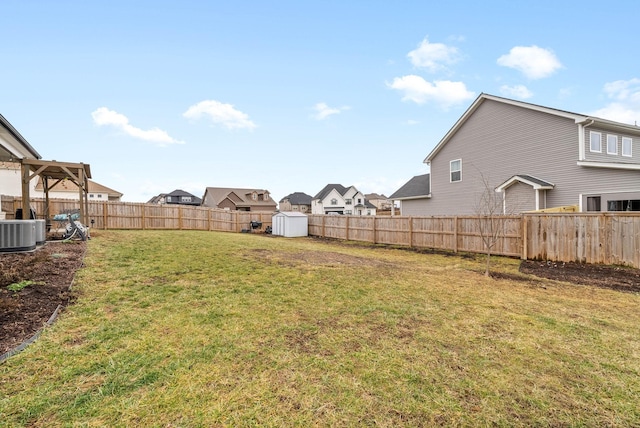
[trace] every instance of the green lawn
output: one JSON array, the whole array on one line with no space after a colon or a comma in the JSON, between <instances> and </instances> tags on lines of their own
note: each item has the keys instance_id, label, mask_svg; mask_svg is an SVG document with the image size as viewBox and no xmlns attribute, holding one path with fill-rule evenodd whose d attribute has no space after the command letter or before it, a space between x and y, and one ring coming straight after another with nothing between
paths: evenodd
<instances>
[{"instance_id":1,"label":"green lawn","mask_svg":"<svg viewBox=\"0 0 640 428\"><path fill-rule=\"evenodd\" d=\"M177 427L242 426L577 426L640 426L640 296L525 277L521 281L484 278L484 258L423 254L403 250L247 234L165 231L97 231L90 242L84 267L73 282L77 300L31 347L0 365L0 426ZM517 276L518 260L495 258L492 268Z\"/></svg>"}]
</instances>

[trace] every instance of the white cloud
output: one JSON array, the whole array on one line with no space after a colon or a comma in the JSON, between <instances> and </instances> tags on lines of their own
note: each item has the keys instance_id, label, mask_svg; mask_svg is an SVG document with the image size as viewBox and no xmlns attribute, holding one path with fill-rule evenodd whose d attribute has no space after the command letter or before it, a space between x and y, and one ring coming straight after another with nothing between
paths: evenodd
<instances>
[{"instance_id":1,"label":"white cloud","mask_svg":"<svg viewBox=\"0 0 640 428\"><path fill-rule=\"evenodd\" d=\"M207 116L212 120L214 124L220 124L229 129L247 129L251 130L257 127L249 118L247 114L235 109L233 105L219 102L214 100L206 100L189 107L187 111L183 115L185 118L195 120L199 119L203 116Z\"/></svg>"},{"instance_id":2,"label":"white cloud","mask_svg":"<svg viewBox=\"0 0 640 428\"><path fill-rule=\"evenodd\" d=\"M427 69L431 72L435 72L442 69L446 69L446 65L451 65L459 61L460 56L457 48L440 43L430 43L426 37L416 49L408 53L408 56L414 66Z\"/></svg>"},{"instance_id":3,"label":"white cloud","mask_svg":"<svg viewBox=\"0 0 640 428\"><path fill-rule=\"evenodd\" d=\"M162 146L173 144L184 144L184 142L174 139L165 131L158 128L154 128L147 130L143 130L134 126L129 123L129 119L125 116L119 113L104 107L100 107L91 113L94 123L99 126L112 126L130 136L139 139L153 143Z\"/></svg>"},{"instance_id":4,"label":"white cloud","mask_svg":"<svg viewBox=\"0 0 640 428\"><path fill-rule=\"evenodd\" d=\"M603 92L612 100L608 105L598 110L591 113L594 116L629 124L635 124L640 121L640 79L635 78L628 80L620 80L604 84Z\"/></svg>"},{"instance_id":5,"label":"white cloud","mask_svg":"<svg viewBox=\"0 0 640 428\"><path fill-rule=\"evenodd\" d=\"M640 104L640 79L636 78L625 81L620 80L604 84L604 91L608 97L619 101L630 102L636 104Z\"/></svg>"},{"instance_id":6,"label":"white cloud","mask_svg":"<svg viewBox=\"0 0 640 428\"><path fill-rule=\"evenodd\" d=\"M533 94L526 86L522 85L518 85L512 86L504 85L500 87L500 91L503 95L514 98L525 99L532 98Z\"/></svg>"},{"instance_id":7,"label":"white cloud","mask_svg":"<svg viewBox=\"0 0 640 428\"><path fill-rule=\"evenodd\" d=\"M517 46L512 48L509 53L498 58L497 63L502 66L513 68L522 72L527 78L534 79L539 79L547 77L555 73L558 69L562 68L562 65L553 52L534 45L535 46Z\"/></svg>"},{"instance_id":8,"label":"white cloud","mask_svg":"<svg viewBox=\"0 0 640 428\"><path fill-rule=\"evenodd\" d=\"M332 115L341 113L343 111L351 109L349 106L344 106L336 108L331 108L325 103L317 103L314 107L316 114L312 116L318 120L323 120Z\"/></svg>"},{"instance_id":9,"label":"white cloud","mask_svg":"<svg viewBox=\"0 0 640 428\"><path fill-rule=\"evenodd\" d=\"M391 84L387 84L388 87L401 91L403 95L402 101L412 101L418 104L424 104L428 102L435 102L445 109L449 107L469 100L475 97L474 93L468 90L463 82L439 81L429 82L417 75L408 75L399 78L395 78Z\"/></svg>"}]
</instances>

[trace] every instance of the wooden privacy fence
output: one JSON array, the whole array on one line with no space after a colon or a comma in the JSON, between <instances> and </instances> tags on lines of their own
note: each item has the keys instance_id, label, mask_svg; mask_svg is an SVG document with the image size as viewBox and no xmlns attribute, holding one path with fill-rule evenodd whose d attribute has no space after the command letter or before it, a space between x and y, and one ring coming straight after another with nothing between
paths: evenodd
<instances>
[{"instance_id":1,"label":"wooden privacy fence","mask_svg":"<svg viewBox=\"0 0 640 428\"><path fill-rule=\"evenodd\" d=\"M382 217L366 216L362 217L340 216L309 215L309 235L358 241L403 246L439 249L457 252L485 252L485 248L480 230L481 222L490 221L485 217L464 216L418 217L386 216ZM492 254L521 257L522 251L522 216L505 216L499 218L500 232L492 250Z\"/></svg>"},{"instance_id":2,"label":"wooden privacy fence","mask_svg":"<svg viewBox=\"0 0 640 428\"><path fill-rule=\"evenodd\" d=\"M118 202L89 202L88 219L88 226L97 229L181 230L194 230L240 232L244 230L250 230L250 222L255 221L262 222L261 231L272 224L272 212L257 212L233 211L204 207L162 204L164 205ZM55 214L64 213L78 208L78 202L71 200L50 200L50 212L48 217L52 218ZM14 198L9 206L8 197L2 196L3 210L7 212L7 218L13 218L16 208L20 206L20 198ZM43 200L31 200L31 204L38 218L45 218Z\"/></svg>"},{"instance_id":3,"label":"wooden privacy fence","mask_svg":"<svg viewBox=\"0 0 640 428\"><path fill-rule=\"evenodd\" d=\"M527 213L516 216L499 216L499 230L492 254L542 260L633 266L640 269L640 213ZM470 216L414 217L357 217L310 215L309 220L309 234L319 236L394 245L480 253L486 252L481 229L481 222L491 221L485 217Z\"/></svg>"},{"instance_id":4,"label":"wooden privacy fence","mask_svg":"<svg viewBox=\"0 0 640 428\"><path fill-rule=\"evenodd\" d=\"M520 215L499 217L499 232L491 254L542 260L623 265L640 268L640 213L527 213ZM482 222L490 221L487 217L469 216L415 217L395 216L356 216L308 215L308 235L358 241L403 246L439 249L451 251L485 253L485 247L481 230ZM272 225L272 212L232 211L201 207L114 202L89 202L88 217L95 229L166 229L240 232L250 229L250 221L260 221L263 230ZM78 202L70 200L51 200L49 218L56 214L78 208ZM2 209L10 220L20 205L20 199L2 196ZM38 218L44 218L44 200L31 200Z\"/></svg>"}]
</instances>

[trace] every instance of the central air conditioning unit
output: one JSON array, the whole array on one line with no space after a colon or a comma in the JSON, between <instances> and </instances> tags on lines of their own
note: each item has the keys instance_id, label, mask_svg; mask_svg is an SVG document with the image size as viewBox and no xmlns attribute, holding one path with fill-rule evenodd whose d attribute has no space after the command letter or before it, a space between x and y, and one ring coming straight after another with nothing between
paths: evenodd
<instances>
[{"instance_id":1,"label":"central air conditioning unit","mask_svg":"<svg viewBox=\"0 0 640 428\"><path fill-rule=\"evenodd\" d=\"M46 242L46 237L47 233L46 226L46 220L42 219L37 219L39 220L35 220L36 224L36 244L37 246L44 245Z\"/></svg>"},{"instance_id":2,"label":"central air conditioning unit","mask_svg":"<svg viewBox=\"0 0 640 428\"><path fill-rule=\"evenodd\" d=\"M36 246L36 220L2 220L0 223L0 252L22 252L35 250Z\"/></svg>"}]
</instances>

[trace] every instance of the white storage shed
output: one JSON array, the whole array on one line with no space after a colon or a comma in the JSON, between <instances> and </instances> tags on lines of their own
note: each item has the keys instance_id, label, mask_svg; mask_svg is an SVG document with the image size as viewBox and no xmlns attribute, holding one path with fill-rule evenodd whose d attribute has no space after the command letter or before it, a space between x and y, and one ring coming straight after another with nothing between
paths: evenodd
<instances>
[{"instance_id":1,"label":"white storage shed","mask_svg":"<svg viewBox=\"0 0 640 428\"><path fill-rule=\"evenodd\" d=\"M272 216L272 234L275 235L287 237L297 237L308 236L308 216L299 212L278 212Z\"/></svg>"}]
</instances>

